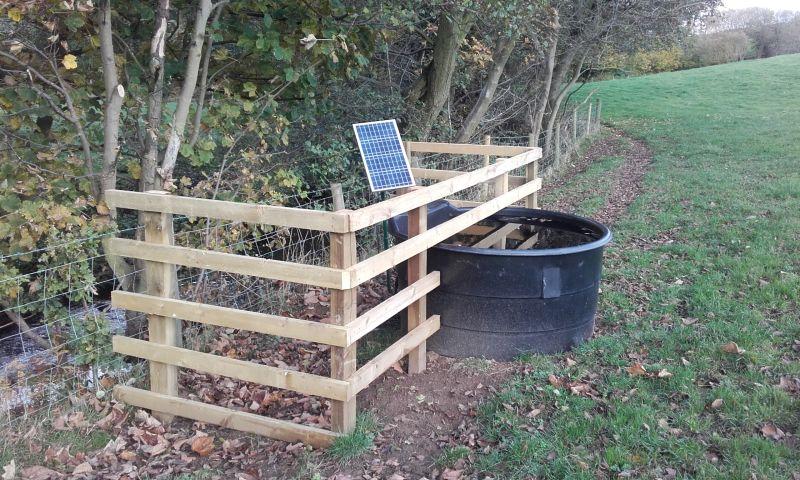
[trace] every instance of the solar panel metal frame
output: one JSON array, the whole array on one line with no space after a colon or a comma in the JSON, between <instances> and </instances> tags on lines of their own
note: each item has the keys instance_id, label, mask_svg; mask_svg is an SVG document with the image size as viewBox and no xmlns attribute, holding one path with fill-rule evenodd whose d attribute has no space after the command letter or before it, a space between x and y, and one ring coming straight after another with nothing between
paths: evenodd
<instances>
[{"instance_id":1,"label":"solar panel metal frame","mask_svg":"<svg viewBox=\"0 0 800 480\"><path fill-rule=\"evenodd\" d=\"M395 119L390 120L384 120L352 124L358 146L360 152L371 190L374 192L392 190L405 187L410 187L416 185L413 175L411 171L411 166L405 150L403 147L403 142ZM402 156L407 173L410 180L408 183L387 186L380 188L376 188L373 176L373 173L370 169L359 132L358 127L363 126L383 124L390 124L392 125L394 133L396 134L398 143L400 146L399 152Z\"/></svg>"}]
</instances>

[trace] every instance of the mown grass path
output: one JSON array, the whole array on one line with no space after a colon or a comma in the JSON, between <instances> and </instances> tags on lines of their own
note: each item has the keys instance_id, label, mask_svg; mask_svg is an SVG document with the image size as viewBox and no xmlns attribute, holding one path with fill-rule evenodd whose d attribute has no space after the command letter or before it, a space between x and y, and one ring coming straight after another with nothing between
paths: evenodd
<instances>
[{"instance_id":1,"label":"mown grass path","mask_svg":"<svg viewBox=\"0 0 800 480\"><path fill-rule=\"evenodd\" d=\"M653 478L800 479L800 131L800 54L667 74L597 83L607 122L649 145L654 155L641 194L615 225L615 242L607 251L597 337L570 354L527 357L528 371L510 383L481 413L483 432L495 444L475 459L475 469L494 478ZM608 159L609 172L618 160Z\"/></svg>"}]
</instances>

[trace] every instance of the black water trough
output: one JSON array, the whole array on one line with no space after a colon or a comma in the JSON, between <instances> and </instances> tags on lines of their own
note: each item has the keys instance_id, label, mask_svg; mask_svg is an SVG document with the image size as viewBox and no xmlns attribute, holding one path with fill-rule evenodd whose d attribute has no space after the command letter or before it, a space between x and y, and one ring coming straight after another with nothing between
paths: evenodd
<instances>
[{"instance_id":1,"label":"black water trough","mask_svg":"<svg viewBox=\"0 0 800 480\"><path fill-rule=\"evenodd\" d=\"M507 249L479 248L470 247L479 237L458 235L428 250L428 271L441 271L441 286L428 295L428 315L437 314L441 315L441 330L429 339L429 348L442 355L456 357L482 357L500 360L510 360L525 352L550 353L567 350L585 340L592 334L597 305L603 248L613 238L608 228L592 220L560 212L512 207L504 209L480 223L486 231L510 223L519 224L520 228L508 235ZM428 205L428 228L432 228L469 209L455 207L443 200ZM407 239L407 216L401 215L390 220L389 229L397 240ZM514 248L538 231L538 240L531 249L519 250ZM405 283L405 268L400 268L401 283Z\"/></svg>"}]
</instances>

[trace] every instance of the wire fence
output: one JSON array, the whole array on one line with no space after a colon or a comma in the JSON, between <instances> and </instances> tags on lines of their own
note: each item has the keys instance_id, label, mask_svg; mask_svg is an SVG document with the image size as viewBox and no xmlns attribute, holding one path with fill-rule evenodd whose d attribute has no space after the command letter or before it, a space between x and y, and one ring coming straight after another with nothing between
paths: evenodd
<instances>
[{"instance_id":1,"label":"wire fence","mask_svg":"<svg viewBox=\"0 0 800 480\"><path fill-rule=\"evenodd\" d=\"M143 314L128 313L110 306L110 293L122 284L135 286L143 283L142 264L132 264L124 274L112 273L102 249L103 239L112 236L135 238L143 236L142 226L106 234L76 239L23 252L0 256L0 263L13 264L23 259L38 258L40 267L11 276L0 277L0 292L16 291L15 301L0 304L0 429L15 428L27 420L49 415L64 404L76 392L92 392L99 397L108 396L112 384L145 380L147 375L142 362L132 363L112 353L110 337L114 334L143 338L146 334L146 320ZM325 232L175 216L174 221L176 245L282 260L311 265L329 265L328 236ZM283 314L296 310L308 286L194 268L179 268L178 286L181 299L264 313ZM598 118L584 105L561 116L548 145L545 138L536 139L544 146L544 155L540 162L540 174L545 177L557 174L584 139L598 128ZM431 154L414 158L421 167L465 171L481 167L487 162L482 156ZM351 178L342 182L346 208L355 209L383 200L383 195L371 192L363 179ZM391 240L383 225L379 224L358 232L358 258L364 259L387 247ZM332 210L333 199L328 188L305 195L284 199L284 205L301 208ZM208 326L188 324L183 331L183 342L200 351L208 348L213 330ZM482 185L459 193L456 198L467 200L484 200L490 192ZM492 143L503 145L529 145L529 136L493 136Z\"/></svg>"}]
</instances>

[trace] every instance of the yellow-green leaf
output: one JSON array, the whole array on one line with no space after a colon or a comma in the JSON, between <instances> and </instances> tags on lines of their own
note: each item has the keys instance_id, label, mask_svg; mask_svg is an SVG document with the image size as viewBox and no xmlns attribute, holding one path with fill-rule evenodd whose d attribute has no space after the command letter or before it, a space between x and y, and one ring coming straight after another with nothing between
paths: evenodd
<instances>
[{"instance_id":1,"label":"yellow-green leaf","mask_svg":"<svg viewBox=\"0 0 800 480\"><path fill-rule=\"evenodd\" d=\"M10 8L7 12L7 16L15 22L20 22L22 19L22 11L18 8L16 7L12 7L14 8Z\"/></svg>"},{"instance_id":2,"label":"yellow-green leaf","mask_svg":"<svg viewBox=\"0 0 800 480\"><path fill-rule=\"evenodd\" d=\"M65 69L69 70L78 68L77 67L77 59L76 55L68 54L63 57L62 61L62 65L63 65Z\"/></svg>"}]
</instances>

